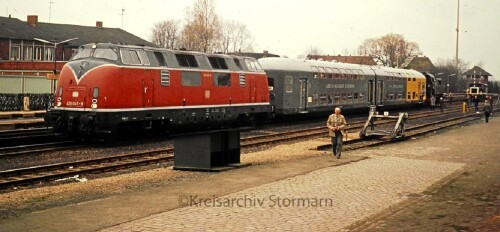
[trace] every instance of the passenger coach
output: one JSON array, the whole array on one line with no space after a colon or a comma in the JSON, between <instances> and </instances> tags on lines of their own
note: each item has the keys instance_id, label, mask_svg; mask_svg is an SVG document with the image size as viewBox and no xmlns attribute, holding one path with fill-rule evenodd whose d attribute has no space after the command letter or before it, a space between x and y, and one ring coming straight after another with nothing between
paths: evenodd
<instances>
[{"instance_id":1,"label":"passenger coach","mask_svg":"<svg viewBox=\"0 0 500 232\"><path fill-rule=\"evenodd\" d=\"M382 106L386 108L403 107L417 103L421 103L425 100L426 86L426 78L418 71L402 69L332 62L283 58L274 58L259 58L259 62L267 73L270 93L270 101L274 108L274 115L286 115L331 112L333 106L338 106L344 109L365 109L372 105Z\"/></svg>"}]
</instances>

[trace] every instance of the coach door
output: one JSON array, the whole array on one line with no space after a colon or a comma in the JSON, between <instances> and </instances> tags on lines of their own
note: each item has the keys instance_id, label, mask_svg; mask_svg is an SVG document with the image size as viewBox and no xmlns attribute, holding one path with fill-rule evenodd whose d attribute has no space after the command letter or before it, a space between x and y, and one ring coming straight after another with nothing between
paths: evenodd
<instances>
[{"instance_id":1,"label":"coach door","mask_svg":"<svg viewBox=\"0 0 500 232\"><path fill-rule=\"evenodd\" d=\"M374 99L374 88L375 90L374 85L375 85L374 80L369 80L368 87L368 102L370 105L374 105L375 104Z\"/></svg>"},{"instance_id":2,"label":"coach door","mask_svg":"<svg viewBox=\"0 0 500 232\"><path fill-rule=\"evenodd\" d=\"M153 80L142 79L142 86L143 102L143 106L146 107L151 107L153 104Z\"/></svg>"},{"instance_id":3,"label":"coach door","mask_svg":"<svg viewBox=\"0 0 500 232\"><path fill-rule=\"evenodd\" d=\"M300 82L299 101L299 112L307 112L307 94L308 84L307 79L304 78L299 80Z\"/></svg>"},{"instance_id":4,"label":"coach door","mask_svg":"<svg viewBox=\"0 0 500 232\"><path fill-rule=\"evenodd\" d=\"M383 84L384 86L383 80L378 80L377 89L377 94L378 105L383 105L384 101L384 94L383 92L384 88Z\"/></svg>"}]
</instances>

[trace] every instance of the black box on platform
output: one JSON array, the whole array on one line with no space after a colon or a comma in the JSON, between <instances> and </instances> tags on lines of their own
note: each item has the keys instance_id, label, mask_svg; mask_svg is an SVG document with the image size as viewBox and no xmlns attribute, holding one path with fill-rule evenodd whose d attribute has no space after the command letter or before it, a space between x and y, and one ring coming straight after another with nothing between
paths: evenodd
<instances>
[{"instance_id":1,"label":"black box on platform","mask_svg":"<svg viewBox=\"0 0 500 232\"><path fill-rule=\"evenodd\" d=\"M181 170L220 171L243 166L240 162L240 129L229 129L227 130L220 130L194 133L177 136L174 140L174 169Z\"/></svg>"}]
</instances>

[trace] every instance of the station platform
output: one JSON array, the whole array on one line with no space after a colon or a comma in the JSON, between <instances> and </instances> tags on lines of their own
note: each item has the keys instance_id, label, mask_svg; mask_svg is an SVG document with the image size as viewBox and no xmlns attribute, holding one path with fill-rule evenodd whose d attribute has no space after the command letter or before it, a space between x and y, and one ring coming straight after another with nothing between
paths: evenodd
<instances>
[{"instance_id":1,"label":"station platform","mask_svg":"<svg viewBox=\"0 0 500 232\"><path fill-rule=\"evenodd\" d=\"M10 111L0 112L0 130L11 130L23 128L35 127L39 127L44 125L44 120L43 118L46 112L45 110L41 111Z\"/></svg>"},{"instance_id":2,"label":"station platform","mask_svg":"<svg viewBox=\"0 0 500 232\"><path fill-rule=\"evenodd\" d=\"M417 196L425 196L460 176L471 162L469 153L474 152L475 157L498 155L500 147L496 137L500 132L500 120L494 118L487 124L483 122L410 141L362 150L344 152L341 159L337 159L327 152L312 150L316 145L325 142L282 145L269 149L273 152L299 152L311 154L307 157L283 162L269 162L227 172L196 175L161 186L154 186L109 197L74 203L42 210L0 222L1 231L208 231L340 231L395 208L402 207ZM489 144L482 150L472 150L470 144L463 141Z\"/></svg>"}]
</instances>

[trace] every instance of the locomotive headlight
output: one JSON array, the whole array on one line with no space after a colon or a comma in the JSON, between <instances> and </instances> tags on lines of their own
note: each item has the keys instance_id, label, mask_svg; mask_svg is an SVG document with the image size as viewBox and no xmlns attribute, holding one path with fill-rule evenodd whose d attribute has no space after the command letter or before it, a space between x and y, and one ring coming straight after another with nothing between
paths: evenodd
<instances>
[{"instance_id":1,"label":"locomotive headlight","mask_svg":"<svg viewBox=\"0 0 500 232\"><path fill-rule=\"evenodd\" d=\"M97 109L97 107L98 107L96 103L92 103L91 106L92 109Z\"/></svg>"},{"instance_id":2,"label":"locomotive headlight","mask_svg":"<svg viewBox=\"0 0 500 232\"><path fill-rule=\"evenodd\" d=\"M56 105L58 107L60 107L62 104L59 100Z\"/></svg>"}]
</instances>

